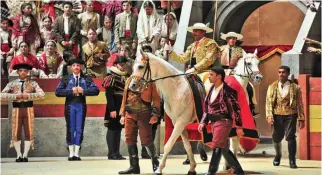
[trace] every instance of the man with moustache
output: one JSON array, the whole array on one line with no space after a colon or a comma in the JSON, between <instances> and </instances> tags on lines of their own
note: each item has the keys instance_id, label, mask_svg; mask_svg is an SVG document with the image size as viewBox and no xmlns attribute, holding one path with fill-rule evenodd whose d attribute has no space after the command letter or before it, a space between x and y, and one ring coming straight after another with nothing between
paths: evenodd
<instances>
[{"instance_id":1,"label":"man with moustache","mask_svg":"<svg viewBox=\"0 0 322 175\"><path fill-rule=\"evenodd\" d=\"M66 138L68 146L69 151L69 155L68 160L70 161L77 160L81 160L79 153L80 147L83 140L83 135L84 127L86 112L86 96L96 96L99 94L99 90L93 81L90 76L85 76L81 70L83 64L85 64L83 60L79 59L70 59L68 65L71 65L72 74L67 76L63 77L55 91L56 97L66 97L65 106L65 117L67 126L66 133Z\"/></svg>"},{"instance_id":2,"label":"man with moustache","mask_svg":"<svg viewBox=\"0 0 322 175\"><path fill-rule=\"evenodd\" d=\"M200 73L210 68L211 65L213 65L218 56L219 50L218 44L212 39L205 37L206 32L207 33L211 33L213 30L205 25L201 23L197 23L192 26L188 27L187 30L193 34L195 41L195 42L191 44L183 55L178 55L176 52L172 51L172 49L170 45L166 44L164 48L164 51L169 51L170 53L170 58L178 62L183 64L189 61L190 61L189 66L190 69L187 70L186 73Z\"/></svg>"}]
</instances>

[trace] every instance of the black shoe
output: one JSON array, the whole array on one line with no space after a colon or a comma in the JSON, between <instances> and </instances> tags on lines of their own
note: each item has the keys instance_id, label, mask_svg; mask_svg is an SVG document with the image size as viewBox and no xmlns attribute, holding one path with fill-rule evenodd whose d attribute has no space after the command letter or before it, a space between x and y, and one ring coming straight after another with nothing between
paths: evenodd
<instances>
[{"instance_id":1,"label":"black shoe","mask_svg":"<svg viewBox=\"0 0 322 175\"><path fill-rule=\"evenodd\" d=\"M290 163L290 168L294 169L298 168L296 164L296 161L294 160L290 160L289 165Z\"/></svg>"},{"instance_id":2,"label":"black shoe","mask_svg":"<svg viewBox=\"0 0 322 175\"><path fill-rule=\"evenodd\" d=\"M28 162L28 158L26 157L24 157L23 160L23 162Z\"/></svg>"},{"instance_id":3,"label":"black shoe","mask_svg":"<svg viewBox=\"0 0 322 175\"><path fill-rule=\"evenodd\" d=\"M223 155L226 160L229 166L230 165L233 169L233 174L242 175L244 174L244 172L239 162L236 157L232 151L228 149L229 150L224 150Z\"/></svg>"},{"instance_id":4,"label":"black shoe","mask_svg":"<svg viewBox=\"0 0 322 175\"><path fill-rule=\"evenodd\" d=\"M16 162L23 162L23 158L22 157L18 157L16 160Z\"/></svg>"},{"instance_id":5,"label":"black shoe","mask_svg":"<svg viewBox=\"0 0 322 175\"><path fill-rule=\"evenodd\" d=\"M119 154L115 156L117 157L116 158L119 160L126 160L126 158Z\"/></svg>"},{"instance_id":6,"label":"black shoe","mask_svg":"<svg viewBox=\"0 0 322 175\"><path fill-rule=\"evenodd\" d=\"M127 170L123 171L121 171L117 174L140 174L139 160L138 153L137 145L128 145L129 158L130 162L130 166Z\"/></svg>"},{"instance_id":7,"label":"black shoe","mask_svg":"<svg viewBox=\"0 0 322 175\"><path fill-rule=\"evenodd\" d=\"M275 166L279 166L280 164L281 157L277 156L276 155L273 161L273 165Z\"/></svg>"},{"instance_id":8,"label":"black shoe","mask_svg":"<svg viewBox=\"0 0 322 175\"><path fill-rule=\"evenodd\" d=\"M113 156L108 156L108 160L119 160L119 158L115 155Z\"/></svg>"},{"instance_id":9,"label":"black shoe","mask_svg":"<svg viewBox=\"0 0 322 175\"><path fill-rule=\"evenodd\" d=\"M68 161L73 161L74 160L73 157L68 157Z\"/></svg>"},{"instance_id":10,"label":"black shoe","mask_svg":"<svg viewBox=\"0 0 322 175\"><path fill-rule=\"evenodd\" d=\"M204 145L199 145L201 146L197 146L199 147L197 148L200 155L200 157L203 161L207 161L208 158L203 146ZM200 144L199 142L198 144Z\"/></svg>"},{"instance_id":11,"label":"black shoe","mask_svg":"<svg viewBox=\"0 0 322 175\"><path fill-rule=\"evenodd\" d=\"M273 165L275 166L279 166L280 165L280 161L282 156L281 145L281 143L273 143L274 145L274 150L275 148L276 155L273 161Z\"/></svg>"},{"instance_id":12,"label":"black shoe","mask_svg":"<svg viewBox=\"0 0 322 175\"><path fill-rule=\"evenodd\" d=\"M81 161L81 158L76 156L73 156L73 160L76 161Z\"/></svg>"},{"instance_id":13,"label":"black shoe","mask_svg":"<svg viewBox=\"0 0 322 175\"><path fill-rule=\"evenodd\" d=\"M183 163L183 165L189 165L190 163L190 161L188 157Z\"/></svg>"}]
</instances>

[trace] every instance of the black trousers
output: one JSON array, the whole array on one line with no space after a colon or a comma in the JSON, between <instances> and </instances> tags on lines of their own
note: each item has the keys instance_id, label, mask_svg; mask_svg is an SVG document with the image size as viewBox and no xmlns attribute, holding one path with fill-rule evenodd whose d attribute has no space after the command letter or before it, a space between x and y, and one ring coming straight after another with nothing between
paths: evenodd
<instances>
[{"instance_id":1,"label":"black trousers","mask_svg":"<svg viewBox=\"0 0 322 175\"><path fill-rule=\"evenodd\" d=\"M293 114L291 115L274 115L273 132L273 141L276 143L280 143L283 139L285 135L286 142L287 141L296 141L296 135L297 117L298 117L297 114Z\"/></svg>"},{"instance_id":2,"label":"black trousers","mask_svg":"<svg viewBox=\"0 0 322 175\"><path fill-rule=\"evenodd\" d=\"M108 147L108 154L109 158L110 156L112 157L118 155L120 155L120 151L119 153L120 147L120 142L121 134L121 130L111 130L109 129L107 130L106 139Z\"/></svg>"}]
</instances>

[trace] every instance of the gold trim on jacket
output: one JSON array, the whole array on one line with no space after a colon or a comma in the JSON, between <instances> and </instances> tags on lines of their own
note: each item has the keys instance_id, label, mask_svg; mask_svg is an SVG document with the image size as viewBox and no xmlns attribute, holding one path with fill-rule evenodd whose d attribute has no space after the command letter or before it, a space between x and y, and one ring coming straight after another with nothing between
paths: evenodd
<instances>
[{"instance_id":1,"label":"gold trim on jacket","mask_svg":"<svg viewBox=\"0 0 322 175\"><path fill-rule=\"evenodd\" d=\"M288 94L285 98L279 97L281 96L278 88L278 83L279 81L277 80L269 86L267 93L266 100L266 118L272 117L274 114L277 115L283 115L298 114L298 120L305 120L304 113L302 97L300 87L291 81ZM281 104L286 97L289 98L289 103ZM286 107L286 105L288 105L291 107Z\"/></svg>"},{"instance_id":2,"label":"gold trim on jacket","mask_svg":"<svg viewBox=\"0 0 322 175\"><path fill-rule=\"evenodd\" d=\"M203 72L203 71L208 69L214 63L218 56L219 51L219 47L217 43L213 40L209 38L204 38L202 39L201 39L195 52L196 53L193 53L196 43L197 42L195 42L188 46L187 50L186 51L183 55L179 55L173 51L171 52L170 57L172 59L182 64L183 64L190 60L194 57L196 58L196 62L197 64L193 67L195 67L198 73Z\"/></svg>"}]
</instances>

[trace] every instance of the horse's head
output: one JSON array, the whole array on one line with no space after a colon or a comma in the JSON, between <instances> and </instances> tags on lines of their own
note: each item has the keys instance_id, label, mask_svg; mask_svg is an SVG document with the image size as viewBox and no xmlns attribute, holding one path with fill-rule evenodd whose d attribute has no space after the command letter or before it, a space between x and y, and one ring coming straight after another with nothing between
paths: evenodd
<instances>
[{"instance_id":1,"label":"horse's head","mask_svg":"<svg viewBox=\"0 0 322 175\"><path fill-rule=\"evenodd\" d=\"M235 68L235 74L240 76L249 78L253 80L255 84L256 83L260 83L263 77L258 67L260 61L258 60L257 53L257 48L254 53L245 53L247 52L243 51L243 57L239 59L239 60L236 67Z\"/></svg>"},{"instance_id":2,"label":"horse's head","mask_svg":"<svg viewBox=\"0 0 322 175\"><path fill-rule=\"evenodd\" d=\"M133 91L137 91L142 90L143 86L144 86L148 83L147 82L151 80L151 72L149 60L149 55L146 53L141 49L140 51L142 56L136 58L136 59L133 66L133 71L131 76L133 77L129 85L129 88Z\"/></svg>"}]
</instances>

